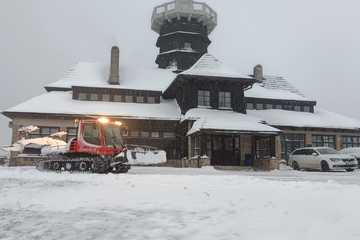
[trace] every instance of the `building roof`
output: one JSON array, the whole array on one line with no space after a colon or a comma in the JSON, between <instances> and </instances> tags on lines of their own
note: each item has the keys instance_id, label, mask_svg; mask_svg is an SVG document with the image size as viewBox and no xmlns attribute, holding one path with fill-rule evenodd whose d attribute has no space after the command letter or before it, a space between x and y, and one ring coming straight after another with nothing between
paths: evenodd
<instances>
[{"instance_id":1,"label":"building roof","mask_svg":"<svg viewBox=\"0 0 360 240\"><path fill-rule=\"evenodd\" d=\"M310 100L303 96L292 92L287 90L284 90L280 88L268 88L259 83L255 83L252 88L245 91L245 97L252 98L272 99L285 100L286 100L309 101L311 101Z\"/></svg>"},{"instance_id":2,"label":"building roof","mask_svg":"<svg viewBox=\"0 0 360 240\"><path fill-rule=\"evenodd\" d=\"M120 85L110 85L108 82L110 67L109 65L95 62L80 62L68 70L63 78L53 83L46 85L46 89L69 89L73 86L95 87L104 88L133 89L144 90L162 91L176 78L176 74L169 70L161 69L156 66L150 67L139 66L135 64L125 64L120 61Z\"/></svg>"},{"instance_id":3,"label":"building roof","mask_svg":"<svg viewBox=\"0 0 360 240\"><path fill-rule=\"evenodd\" d=\"M134 119L170 120L180 120L181 112L175 100L167 100L161 99L160 104L134 103L111 102L89 101L72 100L72 92L64 92L52 91L33 98L7 110L3 113L8 116L12 113L25 113L48 114L71 115L89 115L119 117Z\"/></svg>"},{"instance_id":4,"label":"building roof","mask_svg":"<svg viewBox=\"0 0 360 240\"><path fill-rule=\"evenodd\" d=\"M181 73L181 75L186 75L207 76L214 77L229 78L246 79L250 80L254 80L253 78L247 75L242 74L226 66L219 60L212 55L207 53L202 56L191 68Z\"/></svg>"},{"instance_id":5,"label":"building roof","mask_svg":"<svg viewBox=\"0 0 360 240\"><path fill-rule=\"evenodd\" d=\"M282 100L310 101L314 101L307 98L287 80L280 76L275 76L267 75L263 77L265 78L263 82L254 84L253 87L245 92L245 96L251 98L275 99Z\"/></svg>"},{"instance_id":6,"label":"building roof","mask_svg":"<svg viewBox=\"0 0 360 240\"><path fill-rule=\"evenodd\" d=\"M312 128L320 128L339 129L356 130L360 130L360 121L335 113L324 110L318 109L313 113L303 112L289 111L277 109L270 110L247 110L248 115L262 119L272 126L285 126L289 127Z\"/></svg>"},{"instance_id":7,"label":"building roof","mask_svg":"<svg viewBox=\"0 0 360 240\"><path fill-rule=\"evenodd\" d=\"M248 132L265 133L270 134L268 133L276 134L281 131L264 123L261 119L243 114L231 111L226 111L209 109L199 108L195 108L188 111L183 118L183 120L194 120L195 122L192 127L187 134L190 135L197 132L201 130L214 130L232 132Z\"/></svg>"}]
</instances>

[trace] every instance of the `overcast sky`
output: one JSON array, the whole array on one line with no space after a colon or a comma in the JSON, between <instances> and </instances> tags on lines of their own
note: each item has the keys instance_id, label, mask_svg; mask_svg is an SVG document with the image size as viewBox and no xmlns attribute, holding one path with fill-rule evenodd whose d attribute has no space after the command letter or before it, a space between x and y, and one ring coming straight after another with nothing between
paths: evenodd
<instances>
[{"instance_id":1,"label":"overcast sky","mask_svg":"<svg viewBox=\"0 0 360 240\"><path fill-rule=\"evenodd\" d=\"M304 0L300 1L278 0L206 0L218 13L218 26L210 36L212 44L208 51L229 65L245 73L250 73L254 65L260 63L264 65L265 74L281 74L310 98L317 100L319 107L338 112L360 119L360 74L360 12L360 4L358 0ZM150 28L150 22L153 6L165 2L161 0L60 0L0 0L0 71L1 77L0 100L0 110L4 110L21 102L42 93L44 85L58 80L69 67L80 61L108 61L110 48L114 44L119 45L121 52L121 61L135 61L139 63L139 72L142 65L153 65L158 50L155 46L157 36ZM10 140L10 132L8 128L8 119L0 116L0 144L7 144Z\"/></svg>"}]
</instances>

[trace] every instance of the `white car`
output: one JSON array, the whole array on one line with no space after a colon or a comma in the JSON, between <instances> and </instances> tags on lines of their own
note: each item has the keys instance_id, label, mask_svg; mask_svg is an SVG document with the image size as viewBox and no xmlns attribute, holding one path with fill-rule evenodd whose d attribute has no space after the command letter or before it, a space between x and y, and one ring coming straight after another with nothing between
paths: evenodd
<instances>
[{"instance_id":1,"label":"white car","mask_svg":"<svg viewBox=\"0 0 360 240\"><path fill-rule=\"evenodd\" d=\"M357 159L359 165L360 167L360 147L353 147L351 148L346 148L341 150L340 153L343 154L347 154L353 156Z\"/></svg>"},{"instance_id":2,"label":"white car","mask_svg":"<svg viewBox=\"0 0 360 240\"><path fill-rule=\"evenodd\" d=\"M347 154L342 154L335 150L331 148L325 147L308 147L304 148L298 149L291 153L289 161L290 165L296 170L306 169L307 170L319 170L323 171L338 170L354 171L358 167L358 163L356 159L352 156Z\"/></svg>"}]
</instances>

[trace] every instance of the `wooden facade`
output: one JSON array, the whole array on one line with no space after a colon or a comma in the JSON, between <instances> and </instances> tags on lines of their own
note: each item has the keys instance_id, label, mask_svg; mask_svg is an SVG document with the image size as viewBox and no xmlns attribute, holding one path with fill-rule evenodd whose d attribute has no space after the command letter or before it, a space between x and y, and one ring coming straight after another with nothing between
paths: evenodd
<instances>
[{"instance_id":1,"label":"wooden facade","mask_svg":"<svg viewBox=\"0 0 360 240\"><path fill-rule=\"evenodd\" d=\"M249 79L233 79L217 77L199 76L184 75L180 74L163 94L163 98L176 98L177 102L181 109L181 111L184 115L190 109L198 107L198 90L206 90L210 91L210 107L214 109L219 109L219 92L222 91L231 92L231 109L236 112L242 113L246 113L246 107L244 97L244 89L253 83L253 80Z\"/></svg>"},{"instance_id":2,"label":"wooden facade","mask_svg":"<svg viewBox=\"0 0 360 240\"><path fill-rule=\"evenodd\" d=\"M175 64L178 70L182 71L190 68L202 55L206 53L211 42L208 37L208 33L207 26L202 23L197 19L190 19L181 17L183 18L175 18L164 22L161 28L159 37L157 41L156 46L160 48L160 52L155 61L160 68L167 68L173 64Z\"/></svg>"}]
</instances>

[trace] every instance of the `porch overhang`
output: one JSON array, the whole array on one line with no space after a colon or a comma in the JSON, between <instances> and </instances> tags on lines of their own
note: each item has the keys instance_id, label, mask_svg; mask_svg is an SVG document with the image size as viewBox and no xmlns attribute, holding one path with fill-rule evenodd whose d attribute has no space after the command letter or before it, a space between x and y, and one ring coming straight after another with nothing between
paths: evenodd
<instances>
[{"instance_id":1,"label":"porch overhang","mask_svg":"<svg viewBox=\"0 0 360 240\"><path fill-rule=\"evenodd\" d=\"M214 129L209 129L203 128L205 129L199 129L196 131L190 132L190 130L187 134L187 136L191 136L195 134L203 134L222 135L243 135L262 136L267 136L271 135L275 136L279 135L282 131L281 130L277 131L259 131L239 130L234 130Z\"/></svg>"},{"instance_id":2,"label":"porch overhang","mask_svg":"<svg viewBox=\"0 0 360 240\"><path fill-rule=\"evenodd\" d=\"M236 112L211 109L195 108L188 111L184 116L183 121L188 121L193 124L191 124L188 129L187 136L189 136L198 132L206 132L226 134L240 134L263 135L278 135L282 131L269 125L261 119L244 114Z\"/></svg>"}]
</instances>

